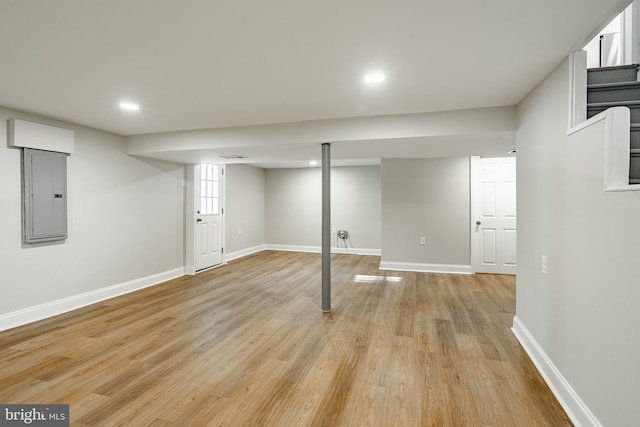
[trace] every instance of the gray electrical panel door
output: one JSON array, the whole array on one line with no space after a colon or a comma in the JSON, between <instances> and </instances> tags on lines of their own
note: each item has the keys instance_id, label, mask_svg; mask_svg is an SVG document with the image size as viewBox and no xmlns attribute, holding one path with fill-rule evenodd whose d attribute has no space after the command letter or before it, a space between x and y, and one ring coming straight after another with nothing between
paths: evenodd
<instances>
[{"instance_id":1,"label":"gray electrical panel door","mask_svg":"<svg viewBox=\"0 0 640 427\"><path fill-rule=\"evenodd\" d=\"M33 243L57 240L63 240L67 238L66 165L66 154L54 152L24 148L23 153L24 219L24 243Z\"/></svg>"}]
</instances>

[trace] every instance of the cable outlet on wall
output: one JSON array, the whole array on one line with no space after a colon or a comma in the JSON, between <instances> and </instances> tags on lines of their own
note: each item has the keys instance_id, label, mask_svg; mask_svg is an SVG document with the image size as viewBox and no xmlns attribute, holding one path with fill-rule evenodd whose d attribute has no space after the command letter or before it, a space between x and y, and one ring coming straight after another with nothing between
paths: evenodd
<instances>
[{"instance_id":1,"label":"cable outlet on wall","mask_svg":"<svg viewBox=\"0 0 640 427\"><path fill-rule=\"evenodd\" d=\"M420 237L419 240L419 244L422 245L426 245L426 237Z\"/></svg>"},{"instance_id":2,"label":"cable outlet on wall","mask_svg":"<svg viewBox=\"0 0 640 427\"><path fill-rule=\"evenodd\" d=\"M542 274L547 275L547 259L546 255L542 255L541 258L541 270Z\"/></svg>"}]
</instances>

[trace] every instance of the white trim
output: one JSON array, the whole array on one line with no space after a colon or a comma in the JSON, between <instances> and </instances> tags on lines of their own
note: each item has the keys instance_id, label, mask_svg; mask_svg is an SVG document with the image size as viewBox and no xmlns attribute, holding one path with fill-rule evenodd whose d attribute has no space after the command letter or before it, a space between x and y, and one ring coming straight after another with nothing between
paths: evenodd
<instances>
[{"instance_id":1,"label":"white trim","mask_svg":"<svg viewBox=\"0 0 640 427\"><path fill-rule=\"evenodd\" d=\"M586 128L603 120L606 118L605 113L610 110L606 110L598 114L568 129L566 134L569 136L582 130L582 129ZM617 108L624 108L622 107L614 107Z\"/></svg>"},{"instance_id":2,"label":"white trim","mask_svg":"<svg viewBox=\"0 0 640 427\"><path fill-rule=\"evenodd\" d=\"M381 256L381 249L359 248L351 248L331 247L331 253L340 254L349 254L366 255Z\"/></svg>"},{"instance_id":3,"label":"white trim","mask_svg":"<svg viewBox=\"0 0 640 427\"><path fill-rule=\"evenodd\" d=\"M622 64L635 64L634 60L636 47L637 43L634 43L633 33L633 18L635 15L634 10L636 1L631 1L631 3L622 13L620 24L620 47Z\"/></svg>"},{"instance_id":4,"label":"white trim","mask_svg":"<svg viewBox=\"0 0 640 427\"><path fill-rule=\"evenodd\" d=\"M321 253L321 247L317 246L304 246L290 245L270 244L266 244L266 250L283 251L296 252Z\"/></svg>"},{"instance_id":5,"label":"white trim","mask_svg":"<svg viewBox=\"0 0 640 427\"><path fill-rule=\"evenodd\" d=\"M263 244L259 245L253 247L242 249L241 250L226 254L225 260L228 262L229 261L263 251L267 249L267 244Z\"/></svg>"},{"instance_id":6,"label":"white trim","mask_svg":"<svg viewBox=\"0 0 640 427\"><path fill-rule=\"evenodd\" d=\"M288 245L270 244L266 244L265 250L285 251L296 252L319 253L322 251L320 246L306 246ZM345 248L331 247L331 253L342 254L370 255L381 256L381 249L362 248Z\"/></svg>"},{"instance_id":7,"label":"white trim","mask_svg":"<svg viewBox=\"0 0 640 427\"><path fill-rule=\"evenodd\" d=\"M604 165L603 190L607 192L609 187L629 186L630 158L630 110L626 107L614 107L605 111L606 118L605 123L604 148Z\"/></svg>"},{"instance_id":8,"label":"white trim","mask_svg":"<svg viewBox=\"0 0 640 427\"><path fill-rule=\"evenodd\" d=\"M381 261L379 269L383 270L406 271L415 272L448 273L453 274L473 274L470 265L435 264L419 263L393 262Z\"/></svg>"},{"instance_id":9,"label":"white trim","mask_svg":"<svg viewBox=\"0 0 640 427\"><path fill-rule=\"evenodd\" d=\"M636 191L640 191L640 184L630 184L626 185L616 186L610 186L608 187L603 191L608 192L621 192Z\"/></svg>"},{"instance_id":10,"label":"white trim","mask_svg":"<svg viewBox=\"0 0 640 427\"><path fill-rule=\"evenodd\" d=\"M226 206L226 182L225 163L219 164L220 168L220 209L220 213L221 217L220 222L221 231L220 246L222 252L221 255L221 265L227 265L227 254L225 253L226 245L226 216L225 212Z\"/></svg>"},{"instance_id":11,"label":"white trim","mask_svg":"<svg viewBox=\"0 0 640 427\"><path fill-rule=\"evenodd\" d=\"M526 327L517 316L514 316L512 331L542 376L556 398L574 424L578 427L584 426L603 427L600 423L557 368L538 344Z\"/></svg>"},{"instance_id":12,"label":"white trim","mask_svg":"<svg viewBox=\"0 0 640 427\"><path fill-rule=\"evenodd\" d=\"M629 133L630 117L630 110L626 107L612 107L573 127L567 131L567 136L573 135L603 120L605 128L603 138L604 150L603 181L603 191L608 192L631 191L640 191L640 185L634 184L629 184L630 132Z\"/></svg>"},{"instance_id":13,"label":"white trim","mask_svg":"<svg viewBox=\"0 0 640 427\"><path fill-rule=\"evenodd\" d=\"M188 275L196 275L196 242L195 228L196 222L195 206L196 200L195 189L196 169L196 165L190 164L185 166L186 187L185 190L185 213L184 217L185 225L185 273Z\"/></svg>"},{"instance_id":14,"label":"white trim","mask_svg":"<svg viewBox=\"0 0 640 427\"><path fill-rule=\"evenodd\" d=\"M0 315L0 331L2 331L61 314L125 294L162 283L185 275L185 270L183 266L175 269L137 279L92 291L68 297L31 307Z\"/></svg>"},{"instance_id":15,"label":"white trim","mask_svg":"<svg viewBox=\"0 0 640 427\"><path fill-rule=\"evenodd\" d=\"M639 19L639 5L637 0L632 1L632 7L630 17L631 22L628 22L627 28L630 28L625 38L628 37L628 42L627 44L631 45L629 50L630 58L628 63L632 64L636 64L640 58L639 45L636 41L640 40L640 36L638 27Z\"/></svg>"},{"instance_id":16,"label":"white trim","mask_svg":"<svg viewBox=\"0 0 640 427\"><path fill-rule=\"evenodd\" d=\"M470 229L470 252L471 270L474 274L478 271L481 263L481 257L480 253L481 249L478 228L476 221L481 217L480 206L481 203L480 198L479 184L480 180L480 163L481 161L479 156L472 156L470 159L470 209L471 214Z\"/></svg>"},{"instance_id":17,"label":"white trim","mask_svg":"<svg viewBox=\"0 0 640 427\"><path fill-rule=\"evenodd\" d=\"M572 52L569 58L569 126L570 128L586 120L587 102L587 52L583 50Z\"/></svg>"}]
</instances>

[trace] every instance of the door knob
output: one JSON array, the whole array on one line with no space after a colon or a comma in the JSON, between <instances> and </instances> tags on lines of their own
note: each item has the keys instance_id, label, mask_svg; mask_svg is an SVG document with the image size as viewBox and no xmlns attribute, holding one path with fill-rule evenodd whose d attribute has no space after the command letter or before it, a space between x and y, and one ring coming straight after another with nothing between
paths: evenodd
<instances>
[{"instance_id":1,"label":"door knob","mask_svg":"<svg viewBox=\"0 0 640 427\"><path fill-rule=\"evenodd\" d=\"M199 218L195 221L200 222L203 220L200 218Z\"/></svg>"},{"instance_id":2,"label":"door knob","mask_svg":"<svg viewBox=\"0 0 640 427\"><path fill-rule=\"evenodd\" d=\"M481 221L477 220L476 223L476 225L479 225L477 226L481 225Z\"/></svg>"}]
</instances>

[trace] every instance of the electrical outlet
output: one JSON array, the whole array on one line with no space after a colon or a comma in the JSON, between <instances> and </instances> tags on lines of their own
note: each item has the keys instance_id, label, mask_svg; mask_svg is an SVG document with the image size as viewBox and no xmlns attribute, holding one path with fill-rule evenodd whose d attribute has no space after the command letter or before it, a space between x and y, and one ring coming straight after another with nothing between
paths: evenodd
<instances>
[{"instance_id":1,"label":"electrical outlet","mask_svg":"<svg viewBox=\"0 0 640 427\"><path fill-rule=\"evenodd\" d=\"M544 255L542 255L541 258L541 270L542 274L547 275L547 257Z\"/></svg>"},{"instance_id":2,"label":"electrical outlet","mask_svg":"<svg viewBox=\"0 0 640 427\"><path fill-rule=\"evenodd\" d=\"M419 242L420 245L426 245L426 237L420 237Z\"/></svg>"}]
</instances>

